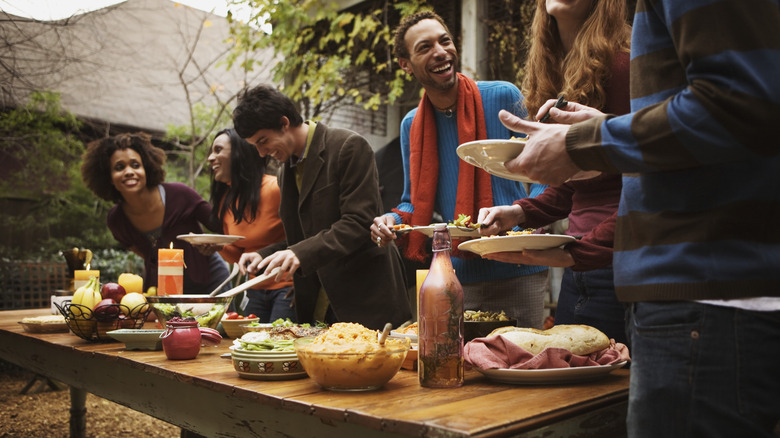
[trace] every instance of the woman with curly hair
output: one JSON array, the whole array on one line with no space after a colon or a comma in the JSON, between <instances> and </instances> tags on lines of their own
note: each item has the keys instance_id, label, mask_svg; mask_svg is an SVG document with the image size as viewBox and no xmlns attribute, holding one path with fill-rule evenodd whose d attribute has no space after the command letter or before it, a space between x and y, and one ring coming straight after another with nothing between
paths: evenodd
<instances>
[{"instance_id":1,"label":"woman with curly hair","mask_svg":"<svg viewBox=\"0 0 780 438\"><path fill-rule=\"evenodd\" d=\"M571 180L558 187L548 187L540 196L515 201L513 205L482 209L479 216L480 223L491 225L481 233L492 234L517 226L540 228L562 219L568 219L568 228L565 233L578 238L561 249L490 254L487 258L508 262L565 268L555 315L555 324L584 324L594 326L619 342L627 344L624 306L618 301L614 290L612 254L616 216L622 187L621 174L603 174L587 179ZM617 115L629 113L629 59L631 28L627 21L627 8L624 0L538 0L531 30L531 43L524 71L522 90L529 116L537 115L543 103L560 96Z\"/></svg>"},{"instance_id":2,"label":"woman with curly hair","mask_svg":"<svg viewBox=\"0 0 780 438\"><path fill-rule=\"evenodd\" d=\"M94 141L88 144L81 168L83 182L100 198L116 203L107 216L107 224L113 235L123 246L142 257L145 265L144 290L157 285L158 249L173 246L184 250L184 291L191 293L208 293L220 284L228 275L227 265L218 253L208 257L201 254L188 243L176 238L179 234L202 233L201 224L212 230L220 230L219 226L210 225L211 206L194 190L182 183L165 183L165 152L152 144L149 135L142 133L126 133Z\"/></svg>"},{"instance_id":3,"label":"woman with curly hair","mask_svg":"<svg viewBox=\"0 0 780 438\"><path fill-rule=\"evenodd\" d=\"M215 135L208 158L212 173L211 192L212 222L222 224L222 233L230 235L241 235L245 238L228 245L215 247L228 263L237 263L243 253L257 251L269 245L286 240L283 226L279 214L281 195L276 176L266 174L267 160L259 155L257 149L239 136L234 129L224 129ZM259 317L261 322L272 322L280 318L296 321L295 311L292 305L292 280L264 284L262 288L246 290L247 299L243 314L253 314Z\"/></svg>"},{"instance_id":4,"label":"woman with curly hair","mask_svg":"<svg viewBox=\"0 0 780 438\"><path fill-rule=\"evenodd\" d=\"M563 95L568 100L618 114L628 111L628 75L631 28L627 21L627 9L625 0L578 0L571 2L556 0L538 0L531 30L530 46L524 68L524 76L521 88L529 114L534 116L547 100Z\"/></svg>"}]
</instances>

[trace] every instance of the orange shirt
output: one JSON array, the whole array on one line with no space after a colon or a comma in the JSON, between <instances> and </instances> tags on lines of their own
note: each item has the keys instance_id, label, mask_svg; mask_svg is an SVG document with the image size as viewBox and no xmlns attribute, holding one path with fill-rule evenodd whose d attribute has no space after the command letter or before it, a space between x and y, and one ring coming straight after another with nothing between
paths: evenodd
<instances>
[{"instance_id":1,"label":"orange shirt","mask_svg":"<svg viewBox=\"0 0 780 438\"><path fill-rule=\"evenodd\" d=\"M229 235L239 235L245 237L229 245L225 245L220 253L225 260L230 263L236 263L244 252L253 252L272 244L285 240L286 236L278 212L281 196L276 177L271 175L263 175L260 193L260 204L254 221L249 223L245 220L238 224L235 223L232 212L228 209L223 220L223 233ZM273 284L266 288L272 290L293 285L292 280Z\"/></svg>"}]
</instances>

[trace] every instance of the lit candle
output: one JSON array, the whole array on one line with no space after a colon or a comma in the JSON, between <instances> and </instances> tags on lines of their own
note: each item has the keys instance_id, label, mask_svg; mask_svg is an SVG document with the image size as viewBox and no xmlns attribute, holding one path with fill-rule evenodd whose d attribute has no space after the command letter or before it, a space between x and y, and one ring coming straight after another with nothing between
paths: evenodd
<instances>
[{"instance_id":1,"label":"lit candle","mask_svg":"<svg viewBox=\"0 0 780 438\"><path fill-rule=\"evenodd\" d=\"M157 295L171 295L183 293L183 269L184 265L183 256L183 249L174 249L172 242L170 249L162 248L158 250L158 276Z\"/></svg>"},{"instance_id":2,"label":"lit candle","mask_svg":"<svg viewBox=\"0 0 780 438\"><path fill-rule=\"evenodd\" d=\"M76 290L87 283L91 277L97 277L99 282L100 270L90 270L90 265L87 265L85 270L74 270L74 290Z\"/></svg>"}]
</instances>

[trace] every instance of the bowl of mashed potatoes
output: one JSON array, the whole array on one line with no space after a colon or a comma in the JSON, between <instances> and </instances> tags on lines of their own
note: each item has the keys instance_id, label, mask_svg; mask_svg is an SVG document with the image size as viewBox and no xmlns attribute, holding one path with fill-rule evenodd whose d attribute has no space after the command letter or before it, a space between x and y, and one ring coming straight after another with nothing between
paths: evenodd
<instances>
[{"instance_id":1,"label":"bowl of mashed potatoes","mask_svg":"<svg viewBox=\"0 0 780 438\"><path fill-rule=\"evenodd\" d=\"M410 348L408 340L388 338L383 346L379 344L379 332L354 323L336 323L331 326L329 330L315 337L300 338L294 341L295 351L307 374L323 389L335 391L367 391L381 388L396 375L404 361Z\"/></svg>"}]
</instances>

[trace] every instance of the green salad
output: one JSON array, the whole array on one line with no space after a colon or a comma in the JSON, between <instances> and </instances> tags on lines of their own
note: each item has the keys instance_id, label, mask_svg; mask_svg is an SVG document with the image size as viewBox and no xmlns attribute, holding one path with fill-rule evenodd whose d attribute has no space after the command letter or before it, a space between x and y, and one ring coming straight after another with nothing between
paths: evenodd
<instances>
[{"instance_id":1,"label":"green salad","mask_svg":"<svg viewBox=\"0 0 780 438\"><path fill-rule=\"evenodd\" d=\"M271 340L266 333L258 332L251 332L243 335L241 338L234 340L235 348L239 350L260 351L294 351L293 340L289 339L279 340Z\"/></svg>"},{"instance_id":2,"label":"green salad","mask_svg":"<svg viewBox=\"0 0 780 438\"><path fill-rule=\"evenodd\" d=\"M219 317L224 313L225 307L223 304L215 304L208 313L196 315L191 309L180 310L176 305L165 303L156 303L152 305L161 312L165 316L165 320L169 320L173 317L178 316L182 318L192 317L196 319L201 327L210 327L215 318Z\"/></svg>"}]
</instances>

